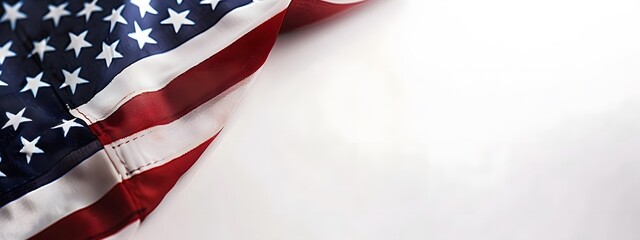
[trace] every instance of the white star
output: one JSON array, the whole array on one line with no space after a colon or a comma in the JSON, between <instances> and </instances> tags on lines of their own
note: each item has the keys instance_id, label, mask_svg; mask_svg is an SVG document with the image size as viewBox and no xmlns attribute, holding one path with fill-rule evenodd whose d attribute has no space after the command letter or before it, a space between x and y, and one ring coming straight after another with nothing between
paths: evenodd
<instances>
[{"instance_id":1,"label":"white star","mask_svg":"<svg viewBox=\"0 0 640 240\"><path fill-rule=\"evenodd\" d=\"M8 84L0 79L0 86L8 86ZM2 73L2 72L0 69L0 77Z\"/></svg>"},{"instance_id":2,"label":"white star","mask_svg":"<svg viewBox=\"0 0 640 240\"><path fill-rule=\"evenodd\" d=\"M138 23L134 21L135 31L136 32L128 34L128 36L134 39L138 42L139 48L141 49L144 47L145 43L156 44L157 42L149 36L152 30L151 28L143 30L139 27Z\"/></svg>"},{"instance_id":3,"label":"white star","mask_svg":"<svg viewBox=\"0 0 640 240\"><path fill-rule=\"evenodd\" d=\"M97 5L98 0L94 0L90 3L84 3L84 8L80 11L77 14L78 17L84 15L85 17L85 21L87 21L88 22L92 13L93 12L97 12L102 11L102 8L101 7Z\"/></svg>"},{"instance_id":4,"label":"white star","mask_svg":"<svg viewBox=\"0 0 640 240\"><path fill-rule=\"evenodd\" d=\"M9 119L2 128L3 129L8 127L11 126L13 127L14 131L18 129L20 123L32 121L31 119L23 117L26 108L22 108L18 113L14 114L7 112L5 113L8 119Z\"/></svg>"},{"instance_id":5,"label":"white star","mask_svg":"<svg viewBox=\"0 0 640 240\"><path fill-rule=\"evenodd\" d=\"M57 26L60 20L63 16L69 16L70 12L65 9L67 7L68 3L64 3L57 6L52 5L48 5L49 11L42 19L44 22L48 19L52 19L54 23L54 26Z\"/></svg>"},{"instance_id":6,"label":"white star","mask_svg":"<svg viewBox=\"0 0 640 240\"><path fill-rule=\"evenodd\" d=\"M118 40L113 43L110 45L105 44L107 43L102 43L102 52L95 58L98 59L104 59L106 62L107 68L108 68L113 60L114 59L120 58L124 57L120 53L116 51L116 48L119 42L119 40Z\"/></svg>"},{"instance_id":7,"label":"white star","mask_svg":"<svg viewBox=\"0 0 640 240\"><path fill-rule=\"evenodd\" d=\"M180 13L175 12L173 9L168 9L169 17L161 22L161 24L172 24L175 32L178 33L182 25L194 25L195 23L189 19L188 20L187 15L191 12L188 10L184 11Z\"/></svg>"},{"instance_id":8,"label":"white star","mask_svg":"<svg viewBox=\"0 0 640 240\"><path fill-rule=\"evenodd\" d=\"M121 14L125 6L124 4L117 9L113 9L111 13L111 15L105 16L103 19L103 21L109 21L110 23L110 32L113 31L114 28L117 23L126 24L128 24L126 20Z\"/></svg>"},{"instance_id":9,"label":"white star","mask_svg":"<svg viewBox=\"0 0 640 240\"><path fill-rule=\"evenodd\" d=\"M54 51L55 49L54 47L47 45L49 40L49 37L38 42L33 42L34 47L32 51L29 56L29 57L36 53L37 53L41 60L44 60L44 56L45 52Z\"/></svg>"},{"instance_id":10,"label":"white star","mask_svg":"<svg viewBox=\"0 0 640 240\"><path fill-rule=\"evenodd\" d=\"M220 1L221 0L203 0L199 3L202 4L210 4L213 11L216 7Z\"/></svg>"},{"instance_id":11,"label":"white star","mask_svg":"<svg viewBox=\"0 0 640 240\"><path fill-rule=\"evenodd\" d=\"M177 4L181 5L180 4L184 1L182 0L177 0Z\"/></svg>"},{"instance_id":12,"label":"white star","mask_svg":"<svg viewBox=\"0 0 640 240\"><path fill-rule=\"evenodd\" d=\"M158 13L154 8L150 6L150 1L152 0L131 0L131 3L135 5L139 8L139 12L141 17L144 17L147 12L151 13L152 14L156 14Z\"/></svg>"},{"instance_id":13,"label":"white star","mask_svg":"<svg viewBox=\"0 0 640 240\"><path fill-rule=\"evenodd\" d=\"M70 87L72 94L75 94L76 86L79 84L84 84L90 82L78 76L81 70L81 68L79 67L71 73L63 69L62 71L65 79L65 83L61 84L60 89L64 88L65 87Z\"/></svg>"},{"instance_id":14,"label":"white star","mask_svg":"<svg viewBox=\"0 0 640 240\"><path fill-rule=\"evenodd\" d=\"M1 47L0 48L0 64L3 64L6 58L16 56L15 52L11 51L10 48L12 45L12 41L8 41Z\"/></svg>"},{"instance_id":15,"label":"white star","mask_svg":"<svg viewBox=\"0 0 640 240\"><path fill-rule=\"evenodd\" d=\"M40 137L36 137L33 141L29 141L23 137L21 137L21 141L23 145L23 146L20 151L20 153L24 153L26 155L27 163L29 164L31 160L32 155L38 153L44 153L44 151L36 146L36 145L40 139Z\"/></svg>"},{"instance_id":16,"label":"white star","mask_svg":"<svg viewBox=\"0 0 640 240\"><path fill-rule=\"evenodd\" d=\"M32 78L30 77L26 77L27 83L23 89L19 92L25 92L29 90L31 91L34 97L34 99L37 95L38 89L41 87L47 87L51 86L46 82L42 82L41 79L43 75L42 71L41 73L36 76Z\"/></svg>"},{"instance_id":17,"label":"white star","mask_svg":"<svg viewBox=\"0 0 640 240\"><path fill-rule=\"evenodd\" d=\"M5 14L0 18L0 23L2 22L9 21L11 26L11 29L15 29L15 27L17 20L21 19L25 19L28 17L22 12L20 12L20 8L21 8L23 3L22 2L18 2L12 6L5 2L3 2L3 6L5 10Z\"/></svg>"},{"instance_id":18,"label":"white star","mask_svg":"<svg viewBox=\"0 0 640 240\"><path fill-rule=\"evenodd\" d=\"M91 47L93 45L85 40L88 30L87 30L77 35L76 35L70 32L69 33L70 42L66 49L67 51L73 49L75 53L75 56L78 57L80 53L82 48Z\"/></svg>"},{"instance_id":19,"label":"white star","mask_svg":"<svg viewBox=\"0 0 640 240\"><path fill-rule=\"evenodd\" d=\"M63 135L65 138L68 132L69 132L70 128L75 127L83 127L82 125L74 121L77 119L73 118L75 119L68 120L62 119L63 123L52 128L50 129L62 128L63 132L64 132Z\"/></svg>"}]
</instances>

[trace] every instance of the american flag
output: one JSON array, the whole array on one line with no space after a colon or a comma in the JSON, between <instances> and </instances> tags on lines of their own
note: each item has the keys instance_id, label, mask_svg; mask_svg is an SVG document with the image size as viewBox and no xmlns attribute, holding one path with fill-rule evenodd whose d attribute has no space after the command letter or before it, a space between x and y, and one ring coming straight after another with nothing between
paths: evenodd
<instances>
[{"instance_id":1,"label":"american flag","mask_svg":"<svg viewBox=\"0 0 640 240\"><path fill-rule=\"evenodd\" d=\"M1 1L0 18L0 104L2 113L0 139L0 239L95 239L109 237L126 227L143 220L160 202L165 195L214 140L247 87L266 60L279 32L296 28L355 5L361 1L295 0L84 0L18 1Z\"/></svg>"}]
</instances>

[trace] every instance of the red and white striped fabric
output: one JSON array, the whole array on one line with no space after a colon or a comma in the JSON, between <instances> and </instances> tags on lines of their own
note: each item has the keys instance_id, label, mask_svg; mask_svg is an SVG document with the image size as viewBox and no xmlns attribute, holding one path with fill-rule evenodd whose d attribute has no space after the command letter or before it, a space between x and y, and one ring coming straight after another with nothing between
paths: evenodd
<instances>
[{"instance_id":1,"label":"red and white striped fabric","mask_svg":"<svg viewBox=\"0 0 640 240\"><path fill-rule=\"evenodd\" d=\"M127 226L132 230L153 211L165 195L216 138L224 126L227 119L265 62L279 32L292 30L353 6L362 1L314 0L257 0L252 3L228 12L217 24L172 50L142 59L130 65L115 77L109 84L86 103L69 111L73 116L86 122L105 147L61 177L9 203L0 209L0 239L99 239L109 237L117 238L120 231Z\"/></svg>"}]
</instances>

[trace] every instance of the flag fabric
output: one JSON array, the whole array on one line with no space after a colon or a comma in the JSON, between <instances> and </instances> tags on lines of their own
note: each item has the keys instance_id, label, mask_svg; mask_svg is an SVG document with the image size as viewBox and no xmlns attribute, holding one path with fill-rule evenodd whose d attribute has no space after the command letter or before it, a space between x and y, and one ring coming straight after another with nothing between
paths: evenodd
<instances>
[{"instance_id":1,"label":"flag fabric","mask_svg":"<svg viewBox=\"0 0 640 240\"><path fill-rule=\"evenodd\" d=\"M112 0L71 0L27 1L5 0L0 9L0 104L2 116L0 134L0 239L98 239L117 236L118 232L143 220L160 202L164 196L216 138L247 87L265 62L279 32L291 30L358 4L359 0Z\"/></svg>"}]
</instances>

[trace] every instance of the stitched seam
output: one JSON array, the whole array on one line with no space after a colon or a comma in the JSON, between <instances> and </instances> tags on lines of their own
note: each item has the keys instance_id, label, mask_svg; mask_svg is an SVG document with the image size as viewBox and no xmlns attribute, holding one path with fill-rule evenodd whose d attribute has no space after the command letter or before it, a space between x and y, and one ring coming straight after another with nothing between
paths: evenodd
<instances>
[{"instance_id":1,"label":"stitched seam","mask_svg":"<svg viewBox=\"0 0 640 240\"><path fill-rule=\"evenodd\" d=\"M128 171L129 171L128 167L126 163L122 157L120 155L117 150L113 147L111 148L113 149L115 154L114 154L118 161L122 164L126 171ZM97 124L99 128L101 133L111 141L113 141L112 137L108 134L103 132L105 131L101 130L104 129L103 125L99 122L95 124ZM106 153L109 155L110 155L108 152ZM125 171L125 176L126 174L126 172ZM119 174L121 174L120 172Z\"/></svg>"},{"instance_id":2,"label":"stitched seam","mask_svg":"<svg viewBox=\"0 0 640 240\"><path fill-rule=\"evenodd\" d=\"M167 124L156 125L160 122L170 119L174 118L177 116L184 116L191 112L196 111L199 107L192 108L195 106L202 106L206 104L213 100L218 96L223 97L229 94L227 91L235 86L239 82L230 86L220 94L214 96L210 96L211 94L206 95L202 97L198 98L198 102L204 99L210 99L202 104L193 103L184 107L179 111L175 113L165 117L152 122L147 126L145 130L153 129L143 133L142 134L131 139L126 140L125 142L117 143L119 140L113 141L113 142L118 144L114 147L119 147L124 144L135 141L155 131L152 127L167 125ZM218 103L222 99L216 99L218 100L212 103ZM179 117L176 121L180 120Z\"/></svg>"},{"instance_id":3,"label":"stitched seam","mask_svg":"<svg viewBox=\"0 0 640 240\"><path fill-rule=\"evenodd\" d=\"M142 93L150 92L152 91L141 91L145 89L144 88L140 88L140 89L132 91L123 97L115 104L112 107L108 109L106 114L102 114L108 116L110 115L123 104L124 104L124 102L128 101L130 96L135 95ZM97 117L91 117L95 119L95 121L99 121Z\"/></svg>"},{"instance_id":4,"label":"stitched seam","mask_svg":"<svg viewBox=\"0 0 640 240\"><path fill-rule=\"evenodd\" d=\"M136 210L134 215L138 215L138 218L142 219L142 211L144 211L142 206L140 203L137 195L133 194L133 192L127 184L125 184L125 176L121 173L119 167L118 169L116 162L113 160L112 156L109 152L105 150L105 154L109 160L118 175L119 178L125 192L126 192L125 196L126 196L130 199ZM109 134L104 134L103 126L98 121L96 130L100 136L103 135L111 141L113 141ZM113 157L117 157L119 162L123 165L126 171L124 175L129 176L127 173L129 171L127 166L123 159L118 155L118 151L113 147L115 154ZM79 109L78 112L84 115Z\"/></svg>"},{"instance_id":5,"label":"stitched seam","mask_svg":"<svg viewBox=\"0 0 640 240\"><path fill-rule=\"evenodd\" d=\"M116 163L109 152L105 150L105 154L109 160L115 170L116 171L121 182L125 180L124 176L123 175L120 171ZM99 136L103 136L109 138L110 141L112 141L111 137L107 134L105 134L103 130L102 131L103 127L99 122L97 123L93 123L90 125L97 125L96 131L96 135ZM125 163L117 155L114 157L117 157L120 163L127 169L127 167ZM87 115L78 109L75 110L84 116L86 116ZM116 153L117 154L117 150Z\"/></svg>"},{"instance_id":6,"label":"stitched seam","mask_svg":"<svg viewBox=\"0 0 640 240\"><path fill-rule=\"evenodd\" d=\"M75 109L75 111L76 111L82 115L89 123L89 125L93 124L94 123L90 117L91 116L89 116L86 114L82 112L78 109Z\"/></svg>"},{"instance_id":7,"label":"stitched seam","mask_svg":"<svg viewBox=\"0 0 640 240\"><path fill-rule=\"evenodd\" d=\"M116 165L116 164L111 155L109 152L110 151L105 151L105 154L109 160L113 167L116 171L121 182L122 182L126 179L125 178ZM122 162L126 170L126 165L120 160L121 164Z\"/></svg>"},{"instance_id":8,"label":"stitched seam","mask_svg":"<svg viewBox=\"0 0 640 240\"><path fill-rule=\"evenodd\" d=\"M209 137L208 139L203 142L199 143L191 144L171 154L168 154L164 157L162 159L151 162L132 170L128 172L127 173L128 176L132 175L133 173L151 165L161 162L163 162L170 158L176 158L181 156L189 152L184 150L188 150L193 149L201 144L202 144L210 139ZM178 156L173 156L180 152L186 152ZM220 131L221 133L222 129L218 131L212 136L216 136Z\"/></svg>"}]
</instances>

